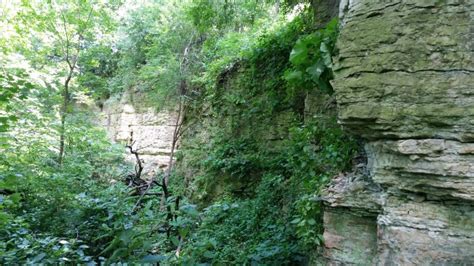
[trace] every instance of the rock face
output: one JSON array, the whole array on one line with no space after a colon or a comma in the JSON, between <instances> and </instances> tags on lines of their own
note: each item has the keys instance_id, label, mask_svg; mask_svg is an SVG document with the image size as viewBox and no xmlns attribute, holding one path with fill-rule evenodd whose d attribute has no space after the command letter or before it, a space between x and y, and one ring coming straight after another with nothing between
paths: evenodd
<instances>
[{"instance_id":1,"label":"rock face","mask_svg":"<svg viewBox=\"0 0 474 266\"><path fill-rule=\"evenodd\" d=\"M158 112L152 107L147 107L140 104L140 94L126 91L119 100L115 99L110 99L104 103L102 110L103 118L103 124L106 129L111 140L115 142L127 144L131 142L134 143L133 148L138 151L140 157L144 162L144 173L150 176L166 168L169 164L169 158L171 150L173 132L176 121L174 113L166 110ZM135 163L135 157L129 153L129 151L124 149L127 154L127 158L130 162Z\"/></svg>"},{"instance_id":2,"label":"rock face","mask_svg":"<svg viewBox=\"0 0 474 266\"><path fill-rule=\"evenodd\" d=\"M344 176L335 179L325 193L325 245L324 256L329 264L426 265L474 265L474 1L380 1L360 0L341 2L342 29L338 41L339 55L336 61L335 79L333 83L336 93L339 121L345 128L366 140L367 165L368 175Z\"/></svg>"}]
</instances>

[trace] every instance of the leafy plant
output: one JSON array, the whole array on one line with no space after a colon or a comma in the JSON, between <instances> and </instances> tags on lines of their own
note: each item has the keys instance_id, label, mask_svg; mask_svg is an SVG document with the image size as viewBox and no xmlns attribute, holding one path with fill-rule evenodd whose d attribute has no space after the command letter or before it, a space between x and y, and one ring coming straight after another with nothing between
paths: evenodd
<instances>
[{"instance_id":1,"label":"leafy plant","mask_svg":"<svg viewBox=\"0 0 474 266\"><path fill-rule=\"evenodd\" d=\"M0 133L7 131L9 127L8 123L16 121L18 117L11 113L12 105L12 101L15 97L19 100L25 99L28 92L30 90L35 86L28 81L25 73L20 69L1 69L0 76Z\"/></svg>"},{"instance_id":2,"label":"leafy plant","mask_svg":"<svg viewBox=\"0 0 474 266\"><path fill-rule=\"evenodd\" d=\"M332 176L347 169L357 148L353 139L342 131L331 112L312 117L305 114L305 95L316 87L329 93L335 40L337 36L337 21L332 21L326 28L315 31L312 22L313 14L308 5L291 21L278 13L277 1L240 0L236 1L159 1L145 2L140 6L126 2L48 1L44 3L23 1L15 8L8 7L0 21L11 41L0 40L2 62L15 63L6 57L17 56L25 71L14 68L2 70L0 78L0 131L1 135L0 172L0 264L111 264L115 263L181 265L214 264L264 265L308 263L308 254L322 243L321 205L318 197L321 189ZM156 107L173 106L177 101L186 105L184 132L175 170L171 173L169 185L142 179L147 187L145 194L123 181L133 168L123 160L124 147L109 142L105 133L97 124L98 118L93 111L94 99L99 106L109 97L118 97L125 91L139 92L143 97L139 105ZM301 1L282 1L287 12ZM64 160L57 162L58 146L64 146ZM165 177L157 175L155 181Z\"/></svg>"},{"instance_id":3,"label":"leafy plant","mask_svg":"<svg viewBox=\"0 0 474 266\"><path fill-rule=\"evenodd\" d=\"M293 91L300 89L310 90L315 86L324 92L332 94L333 90L329 81L333 78L332 67L332 58L334 51L338 24L337 19L333 19L326 27L315 32L301 37L296 43L291 52L289 59L293 67L285 72L285 78Z\"/></svg>"}]
</instances>

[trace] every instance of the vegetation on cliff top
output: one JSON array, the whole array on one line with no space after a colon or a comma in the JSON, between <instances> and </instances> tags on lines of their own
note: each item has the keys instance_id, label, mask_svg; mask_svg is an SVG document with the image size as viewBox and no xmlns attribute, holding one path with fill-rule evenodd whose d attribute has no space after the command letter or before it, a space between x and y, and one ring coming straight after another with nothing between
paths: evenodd
<instances>
[{"instance_id":1,"label":"vegetation on cliff top","mask_svg":"<svg viewBox=\"0 0 474 266\"><path fill-rule=\"evenodd\" d=\"M322 241L320 190L331 177L350 167L358 145L337 126L332 107L332 59L337 33L337 19L322 25L315 25L313 7L304 1L212 1L198 0L176 1L72 1L16 1L12 4L2 3L0 70L0 258L2 264L29 263L113 263L122 262L176 264L306 264ZM105 100L128 90L140 91L148 96L145 104L159 108L177 108L180 114L173 141L180 144L174 167L150 179L141 177L140 165L129 165L123 161L124 146L110 143L93 110ZM308 111L309 97L323 98L318 112ZM138 152L129 147L128 152Z\"/></svg>"}]
</instances>

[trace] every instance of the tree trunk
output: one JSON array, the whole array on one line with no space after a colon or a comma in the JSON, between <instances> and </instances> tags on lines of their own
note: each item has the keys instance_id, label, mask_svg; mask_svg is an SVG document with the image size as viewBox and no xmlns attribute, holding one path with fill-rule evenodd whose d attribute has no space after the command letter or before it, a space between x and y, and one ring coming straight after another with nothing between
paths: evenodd
<instances>
[{"instance_id":1,"label":"tree trunk","mask_svg":"<svg viewBox=\"0 0 474 266\"><path fill-rule=\"evenodd\" d=\"M171 174L174 161L174 156L176 147L179 140L182 124L184 113L184 106L183 99L180 99L179 102L178 113L174 130L173 135L171 149L169 160L169 164L166 172L164 177L165 179L165 184L168 185L169 177Z\"/></svg>"},{"instance_id":2,"label":"tree trunk","mask_svg":"<svg viewBox=\"0 0 474 266\"><path fill-rule=\"evenodd\" d=\"M62 164L64 159L65 141L65 121L66 119L69 102L69 84L72 78L73 73L74 69L70 67L69 73L66 79L64 84L63 97L63 104L60 113L61 126L60 129L60 138L59 157L58 162L61 166Z\"/></svg>"},{"instance_id":3,"label":"tree trunk","mask_svg":"<svg viewBox=\"0 0 474 266\"><path fill-rule=\"evenodd\" d=\"M173 134L171 149L169 159L169 164L162 181L162 187L164 191L161 199L160 206L160 210L164 210L166 203L168 195L167 189L169 181L169 178L172 173L174 161L174 157L177 144L180 136L182 132L182 125L183 125L185 110L184 101L181 97L179 100L179 105L177 117L175 126Z\"/></svg>"}]
</instances>

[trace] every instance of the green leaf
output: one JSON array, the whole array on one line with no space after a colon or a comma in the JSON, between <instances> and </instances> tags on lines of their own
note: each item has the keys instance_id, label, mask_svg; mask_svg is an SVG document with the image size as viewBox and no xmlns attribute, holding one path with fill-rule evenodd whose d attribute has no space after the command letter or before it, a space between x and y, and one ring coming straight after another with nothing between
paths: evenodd
<instances>
[{"instance_id":1,"label":"green leaf","mask_svg":"<svg viewBox=\"0 0 474 266\"><path fill-rule=\"evenodd\" d=\"M316 81L316 83L319 89L325 92L330 93L332 92L332 88L329 83L328 81L319 79L319 80Z\"/></svg>"},{"instance_id":2,"label":"green leaf","mask_svg":"<svg viewBox=\"0 0 474 266\"><path fill-rule=\"evenodd\" d=\"M120 235L120 239L124 244L128 244L132 240L134 233L132 230L127 230L123 231Z\"/></svg>"},{"instance_id":3,"label":"green leaf","mask_svg":"<svg viewBox=\"0 0 474 266\"><path fill-rule=\"evenodd\" d=\"M205 251L203 254L204 257L207 258L211 259L215 257L215 253L214 253L210 251Z\"/></svg>"},{"instance_id":4,"label":"green leaf","mask_svg":"<svg viewBox=\"0 0 474 266\"><path fill-rule=\"evenodd\" d=\"M303 78L303 72L299 70L294 70L296 71L289 71L285 72L284 79L288 81L289 82L294 82L301 81Z\"/></svg>"},{"instance_id":5,"label":"green leaf","mask_svg":"<svg viewBox=\"0 0 474 266\"><path fill-rule=\"evenodd\" d=\"M311 79L315 82L319 82L317 81L321 78L320 77L326 68L326 67L322 60L318 60L315 64L310 67L307 68L306 71L309 75L310 73Z\"/></svg>"},{"instance_id":6,"label":"green leaf","mask_svg":"<svg viewBox=\"0 0 474 266\"><path fill-rule=\"evenodd\" d=\"M182 227L184 228L179 228L179 230L178 230L181 237L181 238L185 238L189 232L190 230L190 228L188 227Z\"/></svg>"},{"instance_id":7,"label":"green leaf","mask_svg":"<svg viewBox=\"0 0 474 266\"><path fill-rule=\"evenodd\" d=\"M338 18L334 18L326 25L325 30L325 34L328 35L333 35L336 31L337 33L338 23Z\"/></svg>"},{"instance_id":8,"label":"green leaf","mask_svg":"<svg viewBox=\"0 0 474 266\"><path fill-rule=\"evenodd\" d=\"M39 254L32 259L31 263L37 263L41 261L45 256L46 258L46 254L45 253L41 253Z\"/></svg>"},{"instance_id":9,"label":"green leaf","mask_svg":"<svg viewBox=\"0 0 474 266\"><path fill-rule=\"evenodd\" d=\"M114 261L118 258L124 254L126 254L127 249L125 248L120 248L116 250L115 250L111 256L108 260L109 261Z\"/></svg>"},{"instance_id":10,"label":"green leaf","mask_svg":"<svg viewBox=\"0 0 474 266\"><path fill-rule=\"evenodd\" d=\"M180 241L178 239L176 236L171 236L170 239L172 243L176 246L178 246Z\"/></svg>"},{"instance_id":11,"label":"green leaf","mask_svg":"<svg viewBox=\"0 0 474 266\"><path fill-rule=\"evenodd\" d=\"M332 67L332 64L331 53L325 42L322 42L320 47L321 55L322 58L324 63L327 67Z\"/></svg>"},{"instance_id":12,"label":"green leaf","mask_svg":"<svg viewBox=\"0 0 474 266\"><path fill-rule=\"evenodd\" d=\"M290 54L290 58L289 59L292 64L297 65L301 65L308 57L308 48L306 47L306 43L302 40L301 39L297 41L293 49Z\"/></svg>"},{"instance_id":13,"label":"green leaf","mask_svg":"<svg viewBox=\"0 0 474 266\"><path fill-rule=\"evenodd\" d=\"M19 193L15 193L11 195L10 194L9 198L13 203L18 204L20 202L21 198L21 194Z\"/></svg>"},{"instance_id":14,"label":"green leaf","mask_svg":"<svg viewBox=\"0 0 474 266\"><path fill-rule=\"evenodd\" d=\"M180 208L181 211L188 215L192 217L198 217L199 215L199 213L197 209L196 205L195 205L188 204L181 207Z\"/></svg>"},{"instance_id":15,"label":"green leaf","mask_svg":"<svg viewBox=\"0 0 474 266\"><path fill-rule=\"evenodd\" d=\"M166 260L167 257L162 255L147 255L143 257L140 262L143 263L155 263L160 262Z\"/></svg>"},{"instance_id":16,"label":"green leaf","mask_svg":"<svg viewBox=\"0 0 474 266\"><path fill-rule=\"evenodd\" d=\"M302 220L300 218L296 218L289 223L294 224L296 224L300 222Z\"/></svg>"},{"instance_id":17,"label":"green leaf","mask_svg":"<svg viewBox=\"0 0 474 266\"><path fill-rule=\"evenodd\" d=\"M17 176L10 174L8 175L2 179L0 175L0 188L7 189L13 189L17 186L19 181Z\"/></svg>"},{"instance_id":18,"label":"green leaf","mask_svg":"<svg viewBox=\"0 0 474 266\"><path fill-rule=\"evenodd\" d=\"M12 217L11 218L10 214L6 213L7 212L0 211L0 225L4 224L8 222L9 222Z\"/></svg>"}]
</instances>

